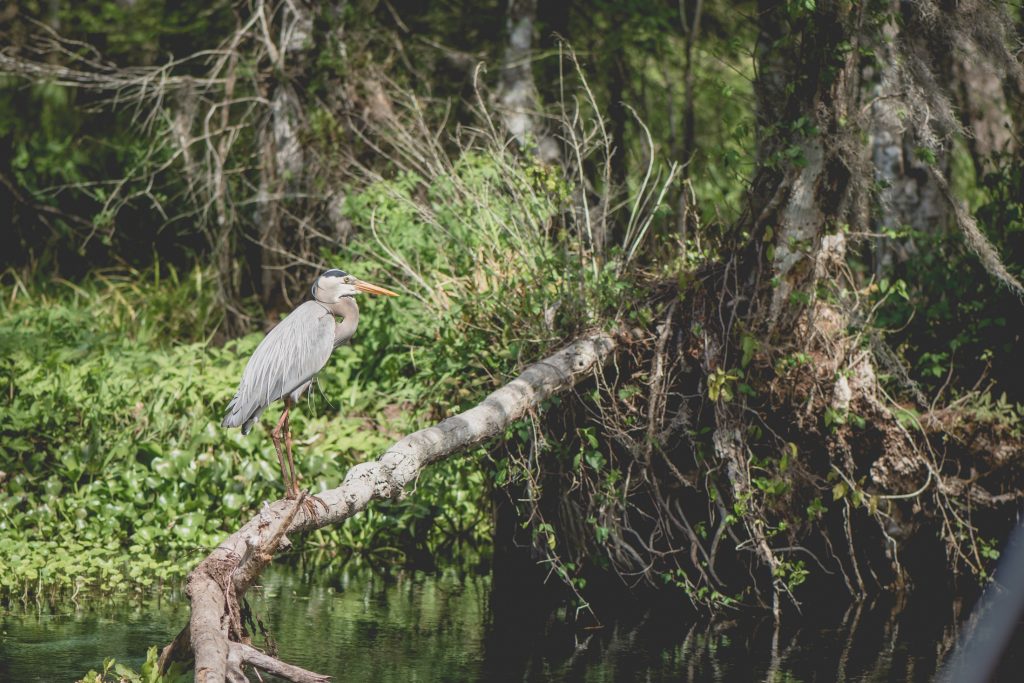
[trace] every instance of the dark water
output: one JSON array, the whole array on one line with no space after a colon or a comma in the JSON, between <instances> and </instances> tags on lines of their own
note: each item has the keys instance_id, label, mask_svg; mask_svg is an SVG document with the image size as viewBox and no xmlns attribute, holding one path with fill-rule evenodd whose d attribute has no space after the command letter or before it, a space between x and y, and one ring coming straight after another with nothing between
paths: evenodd
<instances>
[{"instance_id":1,"label":"dark water","mask_svg":"<svg viewBox=\"0 0 1024 683\"><path fill-rule=\"evenodd\" d=\"M582 629L569 623L564 609L539 608L515 596L493 596L489 577L414 573L387 580L365 572L303 572L277 567L266 573L262 591L252 599L252 607L277 640L282 658L344 681L467 681L490 680L543 681L770 681L774 682L929 681L950 649L965 611L954 601L925 598L889 599L784 619L780 627L765 617L699 620L647 611L596 629ZM166 595L163 599L100 601L55 610L34 605L11 608L0 615L0 681L73 681L108 656L138 667L148 646L166 643L188 618L180 596ZM1024 681L1024 630L1017 630L996 680Z\"/></svg>"}]
</instances>

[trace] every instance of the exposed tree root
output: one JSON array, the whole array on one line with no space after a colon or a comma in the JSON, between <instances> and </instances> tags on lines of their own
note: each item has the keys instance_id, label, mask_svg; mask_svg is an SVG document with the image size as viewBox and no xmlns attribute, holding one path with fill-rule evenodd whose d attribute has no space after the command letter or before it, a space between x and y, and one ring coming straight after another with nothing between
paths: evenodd
<instances>
[{"instance_id":1,"label":"exposed tree root","mask_svg":"<svg viewBox=\"0 0 1024 683\"><path fill-rule=\"evenodd\" d=\"M917 569L933 578L965 572L982 579L990 569L994 540L1009 528L1011 503L1021 502L1024 441L1014 407L995 409L987 430L977 412L957 428L967 404L937 408L909 380L873 325L877 291L845 265L851 235L871 233L865 201L873 196L873 173L861 133L870 129L859 49L870 46L874 16L855 3L818 3L816 11L795 22L779 3L766 3L760 17L757 94L761 157L794 158L798 161L764 164L753 177L748 210L737 222L721 261L689 275L677 290L670 284L651 303L660 325L634 338L603 378L596 398L580 400L535 429L537 436L515 459L526 482L523 515L535 529L534 548L583 597L600 564L629 588L677 586L697 605L713 609L749 601L774 607L808 581L831 590L839 580L855 598L908 583ZM931 58L904 33L894 47L905 61L900 83L920 96L905 125L919 138L938 148L937 131L956 129L956 120L932 73ZM969 3L967 18L931 3L913 3L913 11L936 13L921 29L930 41L939 32L956 33L997 20L985 3ZM958 202L952 210L989 272L1016 293L1020 288ZM788 75L817 69L828 60L827 75L796 88ZM778 125L798 118L814 127ZM557 452L538 458L539 444ZM936 175L936 188L947 194L945 181Z\"/></svg>"}]
</instances>

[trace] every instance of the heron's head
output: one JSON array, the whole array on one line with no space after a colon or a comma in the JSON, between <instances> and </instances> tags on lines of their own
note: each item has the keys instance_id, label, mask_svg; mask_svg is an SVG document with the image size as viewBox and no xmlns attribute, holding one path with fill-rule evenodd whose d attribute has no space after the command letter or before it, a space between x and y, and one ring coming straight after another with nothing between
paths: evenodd
<instances>
[{"instance_id":1,"label":"heron's head","mask_svg":"<svg viewBox=\"0 0 1024 683\"><path fill-rule=\"evenodd\" d=\"M312 285L311 290L313 298L322 303L329 304L336 303L344 297L353 297L360 292L392 296L398 296L395 292L387 289L361 280L343 271L336 269L330 269L321 274Z\"/></svg>"}]
</instances>

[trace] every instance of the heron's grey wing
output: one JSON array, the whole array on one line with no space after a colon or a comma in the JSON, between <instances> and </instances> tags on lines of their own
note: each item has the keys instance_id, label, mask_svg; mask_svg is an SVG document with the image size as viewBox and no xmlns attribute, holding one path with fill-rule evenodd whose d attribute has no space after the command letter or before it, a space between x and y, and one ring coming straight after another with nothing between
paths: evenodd
<instances>
[{"instance_id":1,"label":"heron's grey wing","mask_svg":"<svg viewBox=\"0 0 1024 683\"><path fill-rule=\"evenodd\" d=\"M242 427L243 433L248 433L252 425L271 403L289 394L310 381L329 360L333 347L335 322L332 314L319 304L311 301L303 303L267 334L248 361L237 392L228 406L222 425L226 427Z\"/></svg>"}]
</instances>

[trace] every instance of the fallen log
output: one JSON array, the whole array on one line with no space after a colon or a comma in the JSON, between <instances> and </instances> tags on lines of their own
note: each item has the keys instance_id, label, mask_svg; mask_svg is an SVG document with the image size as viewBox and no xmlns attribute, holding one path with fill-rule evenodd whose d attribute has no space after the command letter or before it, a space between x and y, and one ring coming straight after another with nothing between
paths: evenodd
<instances>
[{"instance_id":1,"label":"fallen log","mask_svg":"<svg viewBox=\"0 0 1024 683\"><path fill-rule=\"evenodd\" d=\"M618 344L611 334L596 333L579 339L550 356L525 368L519 376L486 397L480 404L428 428L409 435L392 445L376 460L355 465L339 487L316 494L323 503L313 516L299 501L281 500L264 505L262 511L220 544L188 576L185 590L192 604L189 625L161 652L160 667L164 672L171 662L194 656L195 683L246 682L242 666L249 665L295 683L327 681L328 677L283 662L254 648L244 640L239 607L240 600L285 540L287 534L307 532L341 522L365 508L373 499L396 499L427 465L493 437L552 395L569 388L603 364Z\"/></svg>"}]
</instances>

